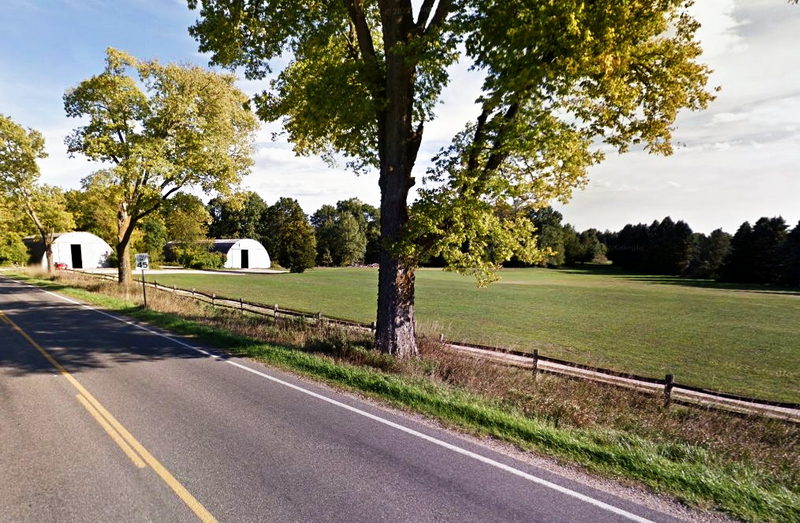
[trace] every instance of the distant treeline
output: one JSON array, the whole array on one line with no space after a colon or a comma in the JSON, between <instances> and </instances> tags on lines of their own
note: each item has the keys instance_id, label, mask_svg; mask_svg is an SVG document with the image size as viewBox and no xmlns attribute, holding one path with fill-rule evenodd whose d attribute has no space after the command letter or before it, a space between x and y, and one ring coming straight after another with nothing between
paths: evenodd
<instances>
[{"instance_id":1,"label":"distant treeline","mask_svg":"<svg viewBox=\"0 0 800 523\"><path fill-rule=\"evenodd\" d=\"M211 200L207 207L212 220L208 228L208 235L213 238L252 238L263 242L273 260L296 273L314 266L343 266L377 263L379 254L379 238L378 209L354 198L323 206L309 217L303 211L296 200L289 198L280 198L272 207L253 191L239 194L234 198L219 198Z\"/></svg>"},{"instance_id":2,"label":"distant treeline","mask_svg":"<svg viewBox=\"0 0 800 523\"><path fill-rule=\"evenodd\" d=\"M791 231L783 218L761 218L752 226L745 221L733 236L718 228L709 234L695 233L685 221L674 221L669 217L651 224L629 224L617 232L590 229L579 233L569 224L562 224L562 214L548 207L537 211L531 211L529 216L537 227L540 246L552 249L557 253L547 258L539 265L553 267L568 266L588 262L611 262L615 265L635 272L714 279L726 282L800 286L800 222ZM517 260L511 260L506 266L520 266Z\"/></svg>"}]
</instances>

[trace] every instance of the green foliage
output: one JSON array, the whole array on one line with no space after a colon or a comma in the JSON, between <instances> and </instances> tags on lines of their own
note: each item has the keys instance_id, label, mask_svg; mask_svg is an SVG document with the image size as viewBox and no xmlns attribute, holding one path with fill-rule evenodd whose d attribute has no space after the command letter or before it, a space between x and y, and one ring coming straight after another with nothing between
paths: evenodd
<instances>
[{"instance_id":1,"label":"green foliage","mask_svg":"<svg viewBox=\"0 0 800 523\"><path fill-rule=\"evenodd\" d=\"M720 275L720 269L730 249L731 240L731 236L720 229L715 229L710 235L698 234L695 237L694 254L687 272L691 277L717 279Z\"/></svg>"},{"instance_id":2,"label":"green foliage","mask_svg":"<svg viewBox=\"0 0 800 523\"><path fill-rule=\"evenodd\" d=\"M377 218L377 209L353 197L352 199L339 201L336 206L325 205L312 215L311 222L314 227L317 245L317 262L321 265L347 266L357 263L373 263L377 260L379 253L379 226ZM368 253L371 258L367 261Z\"/></svg>"},{"instance_id":3,"label":"green foliage","mask_svg":"<svg viewBox=\"0 0 800 523\"><path fill-rule=\"evenodd\" d=\"M161 219L151 214L139 223L138 228L141 232L141 236L139 240L134 243L134 250L138 253L148 253L151 266L156 265L164 258L164 248L169 240L168 228Z\"/></svg>"},{"instance_id":4,"label":"green foliage","mask_svg":"<svg viewBox=\"0 0 800 523\"><path fill-rule=\"evenodd\" d=\"M76 128L66 141L70 154L79 153L94 161L109 163L113 166L106 171L106 186L113 187L112 196L105 204L117 214L117 251L127 250L133 231L140 220L156 211L174 194L186 187L197 187L206 192L227 193L252 166L252 134L257 126L255 117L243 107L248 98L233 84L236 78L195 67L161 64L155 61L141 61L124 52L108 48L105 71L84 81L63 96L67 116L84 119L87 123ZM126 281L131 276L120 270L120 281Z\"/></svg>"},{"instance_id":5,"label":"green foliage","mask_svg":"<svg viewBox=\"0 0 800 523\"><path fill-rule=\"evenodd\" d=\"M226 260L225 254L213 251L209 248L213 245L208 242L196 242L198 243L181 244L174 247L174 253L178 262L185 267L193 269L206 270L220 269L224 267Z\"/></svg>"},{"instance_id":6,"label":"green foliage","mask_svg":"<svg viewBox=\"0 0 800 523\"><path fill-rule=\"evenodd\" d=\"M161 218L166 228L166 234L169 241L186 242L194 242L206 238L211 217L204 203L197 197L190 194L179 192L165 202L159 212Z\"/></svg>"},{"instance_id":7,"label":"green foliage","mask_svg":"<svg viewBox=\"0 0 800 523\"><path fill-rule=\"evenodd\" d=\"M782 279L782 284L800 288L800 221L788 235L787 234L783 255L785 263Z\"/></svg>"},{"instance_id":8,"label":"green foliage","mask_svg":"<svg viewBox=\"0 0 800 523\"><path fill-rule=\"evenodd\" d=\"M730 242L730 250L720 270L721 280L740 283L759 283L776 284L781 283L786 273L786 264L788 260L786 248L788 238L787 227L784 219L780 217L771 218L761 217L752 228L748 222L742 224Z\"/></svg>"},{"instance_id":9,"label":"green foliage","mask_svg":"<svg viewBox=\"0 0 800 523\"><path fill-rule=\"evenodd\" d=\"M433 109L448 78L447 67L458 59L461 47L485 76L478 117L438 157L407 223L403 213L397 218L403 230L391 252L412 266L428 256L442 256L451 268L476 274L482 283L491 280L498 265L514 255L527 262L541 262L545 257L532 238L529 219L499 216L497 209L508 202L542 208L554 197L566 202L574 189L585 184L587 168L603 158L593 145L600 140L622 151L639 142L652 152L670 154L671 127L680 109L702 109L713 97L704 89L710 70L697 62L701 50L694 37L698 24L685 12L685 0L661 0L657 2L578 1L550 2L466 0L423 4L415 21L410 1L391 7L382 4L353 2L288 6L284 2L241 3L230 0L188 0L191 8L200 7L200 19L189 31L217 64L244 68L248 78L264 79L277 59L291 56L263 93L254 99L261 119L281 121L298 154L346 155L358 167L369 165L413 165L425 123L433 118ZM405 172L382 171L384 196L405 200L405 192L414 182L408 166ZM387 140L395 110L409 118L399 137L405 150ZM406 182L389 187L384 182L391 176L406 176Z\"/></svg>"},{"instance_id":10,"label":"green foliage","mask_svg":"<svg viewBox=\"0 0 800 523\"><path fill-rule=\"evenodd\" d=\"M679 275L686 274L695 255L695 237L690 227L683 221L674 222L670 217L665 217L660 223L657 219L649 227L644 224L626 225L619 233L607 234L608 256L616 265L631 270L654 274Z\"/></svg>"},{"instance_id":11,"label":"green foliage","mask_svg":"<svg viewBox=\"0 0 800 523\"><path fill-rule=\"evenodd\" d=\"M240 192L227 197L217 197L209 201L207 208L211 216L208 234L214 238L252 238L264 243L264 239L268 225L263 221L268 205L258 194L252 191Z\"/></svg>"},{"instance_id":12,"label":"green foliage","mask_svg":"<svg viewBox=\"0 0 800 523\"><path fill-rule=\"evenodd\" d=\"M7 265L11 264L20 265L24 265L28 260L28 253L21 239L28 234L29 230L23 215L6 196L0 193L0 265Z\"/></svg>"},{"instance_id":13,"label":"green foliage","mask_svg":"<svg viewBox=\"0 0 800 523\"><path fill-rule=\"evenodd\" d=\"M64 192L60 188L38 183L40 173L37 160L46 157L43 137L39 132L31 129L26 130L11 119L0 113L0 194L6 201L8 206L21 210L30 224L30 229L36 230L40 239L44 244L49 270L53 270L51 245L54 240L54 233L71 230L75 226L72 214L67 210ZM9 256L18 259L18 253L10 236L4 243Z\"/></svg>"},{"instance_id":14,"label":"green foliage","mask_svg":"<svg viewBox=\"0 0 800 523\"><path fill-rule=\"evenodd\" d=\"M115 202L122 201L121 186L116 184L113 173L109 170L99 170L87 176L81 180L81 189L66 191L67 208L74 214L78 230L90 232L100 237L112 246L116 244L118 240L117 207Z\"/></svg>"},{"instance_id":15,"label":"green foliage","mask_svg":"<svg viewBox=\"0 0 800 523\"><path fill-rule=\"evenodd\" d=\"M284 197L279 199L276 203L268 208L264 216L264 224L267 232L265 238L265 245L272 259L277 260L280 265L287 268L292 272L300 273L314 266L316 255L316 241L313 228L296 200Z\"/></svg>"}]
</instances>

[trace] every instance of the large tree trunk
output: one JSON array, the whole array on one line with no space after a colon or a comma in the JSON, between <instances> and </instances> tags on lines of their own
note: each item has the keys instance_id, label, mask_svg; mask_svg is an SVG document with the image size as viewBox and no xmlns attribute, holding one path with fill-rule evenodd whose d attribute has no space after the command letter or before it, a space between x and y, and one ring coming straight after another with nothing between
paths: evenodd
<instances>
[{"instance_id":1,"label":"large tree trunk","mask_svg":"<svg viewBox=\"0 0 800 523\"><path fill-rule=\"evenodd\" d=\"M414 265L390 250L395 242L400 239L408 220L407 196L414 183L411 173L419 145L419 135L412 129L414 69L397 50L397 44L405 41L410 36L412 23L410 2L386 0L381 4L384 45L386 51L386 78L385 91L387 104L379 116L379 149L381 164L380 180L381 194L381 226L382 248L380 259L376 332L376 346L383 352L403 357L415 355L417 351L414 316Z\"/></svg>"},{"instance_id":2,"label":"large tree trunk","mask_svg":"<svg viewBox=\"0 0 800 523\"><path fill-rule=\"evenodd\" d=\"M403 357L411 356L417 354L414 313L415 278L414 267L390 252L384 244L380 255L376 336L376 346L383 352ZM381 204L381 232L384 242L390 242L397 238L407 220L406 190L402 192L399 188L395 193L397 197L393 199L388 198L387 191L384 191Z\"/></svg>"},{"instance_id":3,"label":"large tree trunk","mask_svg":"<svg viewBox=\"0 0 800 523\"><path fill-rule=\"evenodd\" d=\"M129 285L132 280L132 274L130 260L130 248L129 243L134 225L131 220L124 203L118 208L118 241L116 246L116 250L118 261L118 283L125 286Z\"/></svg>"}]
</instances>

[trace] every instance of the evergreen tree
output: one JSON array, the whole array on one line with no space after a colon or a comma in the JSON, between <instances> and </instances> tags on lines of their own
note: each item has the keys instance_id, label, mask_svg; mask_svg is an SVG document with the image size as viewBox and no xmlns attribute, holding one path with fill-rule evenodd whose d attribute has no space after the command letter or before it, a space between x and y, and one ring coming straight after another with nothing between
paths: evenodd
<instances>
[{"instance_id":1,"label":"evergreen tree","mask_svg":"<svg viewBox=\"0 0 800 523\"><path fill-rule=\"evenodd\" d=\"M784 247L787 236L787 225L782 217L769 218L761 217L753 227L752 238L753 274L747 281L758 283L777 284L782 280L784 265Z\"/></svg>"},{"instance_id":2,"label":"evergreen tree","mask_svg":"<svg viewBox=\"0 0 800 523\"><path fill-rule=\"evenodd\" d=\"M752 237L753 231L749 222L744 222L739 228L732 238L730 244L730 250L720 270L720 278L723 281L734 282L748 282L754 272L753 268Z\"/></svg>"},{"instance_id":3,"label":"evergreen tree","mask_svg":"<svg viewBox=\"0 0 800 523\"><path fill-rule=\"evenodd\" d=\"M784 247L783 259L785 263L782 278L782 283L794 287L800 287L800 221L787 236Z\"/></svg>"},{"instance_id":4,"label":"evergreen tree","mask_svg":"<svg viewBox=\"0 0 800 523\"><path fill-rule=\"evenodd\" d=\"M695 250L688 272L691 277L717 279L720 277L720 269L730 249L731 241L731 236L720 229L716 229L707 236L700 234L696 234L695 246Z\"/></svg>"}]
</instances>

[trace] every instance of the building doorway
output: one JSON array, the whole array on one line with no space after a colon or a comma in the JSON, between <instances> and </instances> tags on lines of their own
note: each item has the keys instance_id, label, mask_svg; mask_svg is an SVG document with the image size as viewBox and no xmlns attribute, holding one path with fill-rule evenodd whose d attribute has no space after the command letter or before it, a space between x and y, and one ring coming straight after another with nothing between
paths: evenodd
<instances>
[{"instance_id":1,"label":"building doorway","mask_svg":"<svg viewBox=\"0 0 800 523\"><path fill-rule=\"evenodd\" d=\"M241 268L245 269L249 268L249 251L247 250L241 250Z\"/></svg>"},{"instance_id":2,"label":"building doorway","mask_svg":"<svg viewBox=\"0 0 800 523\"><path fill-rule=\"evenodd\" d=\"M81 244L71 244L71 249L72 269L83 269L82 257Z\"/></svg>"}]
</instances>

